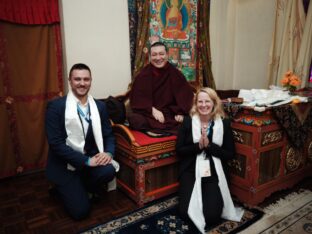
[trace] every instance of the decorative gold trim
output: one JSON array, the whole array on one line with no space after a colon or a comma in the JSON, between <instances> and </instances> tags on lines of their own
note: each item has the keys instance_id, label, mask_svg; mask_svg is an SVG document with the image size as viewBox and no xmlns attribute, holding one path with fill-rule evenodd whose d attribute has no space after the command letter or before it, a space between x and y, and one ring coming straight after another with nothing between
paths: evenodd
<instances>
[{"instance_id":1,"label":"decorative gold trim","mask_svg":"<svg viewBox=\"0 0 312 234\"><path fill-rule=\"evenodd\" d=\"M142 154L152 152L156 152L162 150L167 150L165 151L174 150L175 148L176 141L166 141L168 142L156 143L144 146L141 146L131 145L131 151L139 155Z\"/></svg>"},{"instance_id":2,"label":"decorative gold trim","mask_svg":"<svg viewBox=\"0 0 312 234\"><path fill-rule=\"evenodd\" d=\"M236 130L232 129L234 140L235 141L239 143L244 144L243 134L240 132Z\"/></svg>"},{"instance_id":3,"label":"decorative gold trim","mask_svg":"<svg viewBox=\"0 0 312 234\"><path fill-rule=\"evenodd\" d=\"M269 144L273 143L274 142L280 141L281 140L283 135L282 131L275 131L271 132L267 132L263 134L262 143L263 146Z\"/></svg>"},{"instance_id":4,"label":"decorative gold trim","mask_svg":"<svg viewBox=\"0 0 312 234\"><path fill-rule=\"evenodd\" d=\"M257 191L258 190L254 187L253 186L249 187L249 190L250 192L255 194Z\"/></svg>"},{"instance_id":5,"label":"decorative gold trim","mask_svg":"<svg viewBox=\"0 0 312 234\"><path fill-rule=\"evenodd\" d=\"M241 162L240 161L236 159L233 159L229 161L228 164L229 166L241 172L242 170Z\"/></svg>"},{"instance_id":6,"label":"decorative gold trim","mask_svg":"<svg viewBox=\"0 0 312 234\"><path fill-rule=\"evenodd\" d=\"M286 169L291 172L297 170L299 167L301 163L303 158L301 153L293 148L294 147L289 147L286 154Z\"/></svg>"}]
</instances>

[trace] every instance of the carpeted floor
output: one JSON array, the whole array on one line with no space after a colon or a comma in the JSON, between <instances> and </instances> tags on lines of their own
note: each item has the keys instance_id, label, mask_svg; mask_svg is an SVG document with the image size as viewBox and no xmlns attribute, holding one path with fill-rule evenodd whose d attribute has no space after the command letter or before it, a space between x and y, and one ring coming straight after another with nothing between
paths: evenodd
<instances>
[{"instance_id":1,"label":"carpeted floor","mask_svg":"<svg viewBox=\"0 0 312 234\"><path fill-rule=\"evenodd\" d=\"M286 234L290 233L295 234L312 233L312 192L308 190L301 190L297 192L292 193L272 204L264 208L265 215L258 221L252 225L248 228L241 232L241 234L262 233L262 234L281 233Z\"/></svg>"},{"instance_id":2,"label":"carpeted floor","mask_svg":"<svg viewBox=\"0 0 312 234\"><path fill-rule=\"evenodd\" d=\"M182 233L189 233L194 234L199 233L196 228L192 224L182 220L179 217L177 210L178 197L172 197L156 203L108 222L82 232L83 234L94 233L134 234L141 233L147 233L152 234L161 233L165 234ZM256 209L249 209L245 208L245 212L241 222L235 222L223 220L217 225L213 227L209 230L209 233L218 233L222 234L229 233L236 233L252 224L262 217L263 213Z\"/></svg>"},{"instance_id":3,"label":"carpeted floor","mask_svg":"<svg viewBox=\"0 0 312 234\"><path fill-rule=\"evenodd\" d=\"M0 234L25 233L39 233L52 234L59 233L63 234L68 233L68 234L77 233L107 222L137 209L136 204L122 192L118 190L105 193L101 200L92 204L92 209L90 215L87 219L80 221L72 220L65 211L59 201L53 197L49 195L48 190L50 184L42 171L35 173L3 179L0 180ZM279 199L284 197L293 192L297 192L301 189L312 190L312 178L308 176L290 189L286 189L275 192L258 205L262 209L276 203ZM307 231L312 226L308 223L304 226ZM294 234L298 234L301 232L291 232Z\"/></svg>"},{"instance_id":4,"label":"carpeted floor","mask_svg":"<svg viewBox=\"0 0 312 234\"><path fill-rule=\"evenodd\" d=\"M249 209L245 208L245 214L240 223L224 220L216 226L211 228L207 233L214 234L236 233L247 234L253 234L257 233L266 234L280 233L285 234L294 234L312 233L312 193L310 190L302 189L297 192L292 193L286 196L262 209L264 213L257 209ZM194 234L198 233L197 229L191 224L180 219L176 209L178 201L178 197L172 197L135 211L106 223L99 225L88 230L83 231L84 234L95 233L133 234L142 233L156 234L157 233L171 233L189 233Z\"/></svg>"}]
</instances>

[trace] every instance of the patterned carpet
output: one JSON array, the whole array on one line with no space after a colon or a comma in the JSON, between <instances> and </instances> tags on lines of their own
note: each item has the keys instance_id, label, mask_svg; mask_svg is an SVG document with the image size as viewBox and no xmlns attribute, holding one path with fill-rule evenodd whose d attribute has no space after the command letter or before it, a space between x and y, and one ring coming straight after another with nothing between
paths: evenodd
<instances>
[{"instance_id":1,"label":"patterned carpet","mask_svg":"<svg viewBox=\"0 0 312 234\"><path fill-rule=\"evenodd\" d=\"M264 208L265 215L259 221L252 225L248 228L241 232L241 234L259 233L264 234L275 234L279 233L288 234L288 233L297 234L312 233L312 192L308 190L302 190L297 193L293 193L288 195L277 202L268 206L269 207Z\"/></svg>"},{"instance_id":2,"label":"patterned carpet","mask_svg":"<svg viewBox=\"0 0 312 234\"><path fill-rule=\"evenodd\" d=\"M148 206L103 224L101 224L88 230L81 232L85 234L98 233L130 234L146 233L153 234L155 233L170 234L178 233L183 234L190 233L194 234L198 233L197 229L193 225L182 220L179 217L177 210L178 197L172 197ZM214 227L211 228L208 233L217 233L221 234L230 233L236 233L252 224L262 217L263 213L256 209L249 209L245 208L245 213L241 221L241 222L228 221L224 220Z\"/></svg>"}]
</instances>

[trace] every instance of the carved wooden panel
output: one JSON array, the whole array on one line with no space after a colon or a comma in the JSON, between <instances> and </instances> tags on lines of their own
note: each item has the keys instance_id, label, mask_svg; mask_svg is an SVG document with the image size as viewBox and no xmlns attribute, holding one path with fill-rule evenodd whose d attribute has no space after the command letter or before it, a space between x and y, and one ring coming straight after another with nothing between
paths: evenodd
<instances>
[{"instance_id":1,"label":"carved wooden panel","mask_svg":"<svg viewBox=\"0 0 312 234\"><path fill-rule=\"evenodd\" d=\"M117 178L123 181L123 183L124 183L132 189L135 189L135 174L133 169L127 165L121 162L119 162L120 166L120 169L118 173L117 174Z\"/></svg>"},{"instance_id":2,"label":"carved wooden panel","mask_svg":"<svg viewBox=\"0 0 312 234\"><path fill-rule=\"evenodd\" d=\"M240 154L236 154L235 159L230 160L228 164L229 164L230 168L230 172L233 174L242 178L245 178L246 172L247 157L244 155Z\"/></svg>"},{"instance_id":3,"label":"carved wooden panel","mask_svg":"<svg viewBox=\"0 0 312 234\"><path fill-rule=\"evenodd\" d=\"M264 146L275 143L279 142L283 140L283 131L281 130L276 130L278 131L274 131L266 132L262 133L261 141L261 145Z\"/></svg>"},{"instance_id":4,"label":"carved wooden panel","mask_svg":"<svg viewBox=\"0 0 312 234\"><path fill-rule=\"evenodd\" d=\"M145 188L146 192L152 191L159 188L175 183L178 181L178 164L176 163L164 166L153 168L145 171Z\"/></svg>"},{"instance_id":5,"label":"carved wooden panel","mask_svg":"<svg viewBox=\"0 0 312 234\"><path fill-rule=\"evenodd\" d=\"M289 146L290 147L287 147L286 155L285 166L286 172L289 173L297 170L301 165L303 161L303 155L301 151L294 148Z\"/></svg>"},{"instance_id":6,"label":"carved wooden panel","mask_svg":"<svg viewBox=\"0 0 312 234\"><path fill-rule=\"evenodd\" d=\"M234 141L241 144L250 145L252 144L252 133L250 132L240 130L232 128L234 129L232 129L233 133Z\"/></svg>"},{"instance_id":7,"label":"carved wooden panel","mask_svg":"<svg viewBox=\"0 0 312 234\"><path fill-rule=\"evenodd\" d=\"M282 147L281 147L260 153L259 162L259 174L258 183L261 184L266 183L272 180L273 180L279 176L280 172L281 157Z\"/></svg>"}]
</instances>

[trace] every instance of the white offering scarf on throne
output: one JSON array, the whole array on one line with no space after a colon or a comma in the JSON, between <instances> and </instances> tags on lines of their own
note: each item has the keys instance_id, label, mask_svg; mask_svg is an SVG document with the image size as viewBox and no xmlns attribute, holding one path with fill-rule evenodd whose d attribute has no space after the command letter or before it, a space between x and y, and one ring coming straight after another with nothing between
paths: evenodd
<instances>
[{"instance_id":1,"label":"white offering scarf on throne","mask_svg":"<svg viewBox=\"0 0 312 234\"><path fill-rule=\"evenodd\" d=\"M204 233L205 223L203 212L202 198L201 179L199 170L199 166L203 160L210 160L205 158L205 151L197 155L195 173L195 181L189 205L188 210L188 214L190 218L201 232ZM232 200L221 162L219 158L212 156L219 181L219 188L220 188L224 204L222 213L221 217L225 219L234 221L239 222L243 216L244 210L241 208L235 207ZM222 120L220 117L217 117L214 122L212 142L220 146L223 144L223 138L224 130ZM198 115L194 115L192 118L192 130L193 142L198 143L201 136L201 123Z\"/></svg>"},{"instance_id":2,"label":"white offering scarf on throne","mask_svg":"<svg viewBox=\"0 0 312 234\"><path fill-rule=\"evenodd\" d=\"M67 134L66 144L76 151L84 153L85 138L83 132L83 127L79 118L77 110L77 106L79 101L70 90L67 96L66 102L65 115L65 126ZM90 108L90 114L91 124L96 144L100 153L104 152L104 148L102 134L101 121L98 109L94 100L92 96L88 94L88 101ZM112 163L117 173L119 170L119 163L112 159ZM68 169L71 170L76 170L72 165L68 164Z\"/></svg>"}]
</instances>

